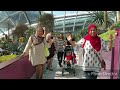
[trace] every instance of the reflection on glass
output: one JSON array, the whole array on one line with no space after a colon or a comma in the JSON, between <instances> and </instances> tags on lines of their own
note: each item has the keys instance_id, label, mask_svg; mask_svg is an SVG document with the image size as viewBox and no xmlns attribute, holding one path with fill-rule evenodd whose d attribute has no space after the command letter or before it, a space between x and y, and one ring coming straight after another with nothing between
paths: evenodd
<instances>
[{"instance_id":1,"label":"reflection on glass","mask_svg":"<svg viewBox=\"0 0 120 90\"><path fill-rule=\"evenodd\" d=\"M28 19L29 19L31 23L39 21L38 20L38 18L40 15L38 11L26 11L26 13L28 17Z\"/></svg>"},{"instance_id":2,"label":"reflection on glass","mask_svg":"<svg viewBox=\"0 0 120 90\"><path fill-rule=\"evenodd\" d=\"M27 23L27 20L23 13L19 13L17 14L16 14L12 16L11 17L12 21L16 24L19 22L23 23Z\"/></svg>"},{"instance_id":3,"label":"reflection on glass","mask_svg":"<svg viewBox=\"0 0 120 90\"><path fill-rule=\"evenodd\" d=\"M76 14L78 12L76 11L66 11L66 15Z\"/></svg>"},{"instance_id":4,"label":"reflection on glass","mask_svg":"<svg viewBox=\"0 0 120 90\"><path fill-rule=\"evenodd\" d=\"M14 14L15 13L19 11L6 11L8 15Z\"/></svg>"},{"instance_id":5,"label":"reflection on glass","mask_svg":"<svg viewBox=\"0 0 120 90\"><path fill-rule=\"evenodd\" d=\"M64 16L65 12L66 11L53 11L53 15L56 16Z\"/></svg>"},{"instance_id":6,"label":"reflection on glass","mask_svg":"<svg viewBox=\"0 0 120 90\"><path fill-rule=\"evenodd\" d=\"M5 17L6 19L7 15L4 11L0 11L0 21L2 21Z\"/></svg>"}]
</instances>

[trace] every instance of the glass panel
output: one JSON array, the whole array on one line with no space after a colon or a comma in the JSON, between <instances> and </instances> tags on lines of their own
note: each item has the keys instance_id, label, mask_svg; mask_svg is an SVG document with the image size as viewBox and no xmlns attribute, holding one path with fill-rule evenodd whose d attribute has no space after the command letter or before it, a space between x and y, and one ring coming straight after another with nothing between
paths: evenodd
<instances>
[{"instance_id":1,"label":"glass panel","mask_svg":"<svg viewBox=\"0 0 120 90\"><path fill-rule=\"evenodd\" d=\"M2 31L7 34L8 33L8 29L9 30L12 28L14 28L14 26L10 19L5 20L0 26L1 31L2 29L1 34L2 32Z\"/></svg>"},{"instance_id":2,"label":"glass panel","mask_svg":"<svg viewBox=\"0 0 120 90\"><path fill-rule=\"evenodd\" d=\"M9 28L10 29L14 27L14 26L10 19L8 19L4 21L0 26L0 28Z\"/></svg>"},{"instance_id":3,"label":"glass panel","mask_svg":"<svg viewBox=\"0 0 120 90\"><path fill-rule=\"evenodd\" d=\"M7 15L4 11L0 11L0 21L2 21L5 17L6 19Z\"/></svg>"},{"instance_id":4,"label":"glass panel","mask_svg":"<svg viewBox=\"0 0 120 90\"><path fill-rule=\"evenodd\" d=\"M8 15L14 14L15 13L19 11L6 11Z\"/></svg>"},{"instance_id":5,"label":"glass panel","mask_svg":"<svg viewBox=\"0 0 120 90\"><path fill-rule=\"evenodd\" d=\"M17 14L16 14L12 16L11 17L12 21L16 24L19 22L23 23L27 23L27 20L23 13L19 13Z\"/></svg>"},{"instance_id":6,"label":"glass panel","mask_svg":"<svg viewBox=\"0 0 120 90\"><path fill-rule=\"evenodd\" d=\"M31 23L39 21L38 20L38 18L40 15L38 11L26 11L26 13Z\"/></svg>"},{"instance_id":7,"label":"glass panel","mask_svg":"<svg viewBox=\"0 0 120 90\"><path fill-rule=\"evenodd\" d=\"M55 25L61 25L59 24L63 25L63 21L56 21Z\"/></svg>"},{"instance_id":8,"label":"glass panel","mask_svg":"<svg viewBox=\"0 0 120 90\"><path fill-rule=\"evenodd\" d=\"M72 15L77 13L77 11L66 11L66 15L71 15L72 13Z\"/></svg>"},{"instance_id":9,"label":"glass panel","mask_svg":"<svg viewBox=\"0 0 120 90\"><path fill-rule=\"evenodd\" d=\"M57 16L64 16L65 12L66 11L53 11L53 15L56 17Z\"/></svg>"},{"instance_id":10,"label":"glass panel","mask_svg":"<svg viewBox=\"0 0 120 90\"><path fill-rule=\"evenodd\" d=\"M74 23L74 19L70 20L65 20L65 25L73 25Z\"/></svg>"},{"instance_id":11,"label":"glass panel","mask_svg":"<svg viewBox=\"0 0 120 90\"><path fill-rule=\"evenodd\" d=\"M78 14L89 14L88 11L78 11Z\"/></svg>"},{"instance_id":12,"label":"glass panel","mask_svg":"<svg viewBox=\"0 0 120 90\"><path fill-rule=\"evenodd\" d=\"M46 13L50 13L51 15L51 11L43 11Z\"/></svg>"},{"instance_id":13,"label":"glass panel","mask_svg":"<svg viewBox=\"0 0 120 90\"><path fill-rule=\"evenodd\" d=\"M7 33L7 28L1 28L0 26L0 34L4 33L2 32Z\"/></svg>"}]
</instances>

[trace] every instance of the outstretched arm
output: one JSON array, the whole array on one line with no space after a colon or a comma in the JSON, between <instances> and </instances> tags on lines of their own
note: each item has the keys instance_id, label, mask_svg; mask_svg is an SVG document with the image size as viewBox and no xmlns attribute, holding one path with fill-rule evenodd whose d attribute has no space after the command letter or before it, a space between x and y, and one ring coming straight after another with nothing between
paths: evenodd
<instances>
[{"instance_id":1,"label":"outstretched arm","mask_svg":"<svg viewBox=\"0 0 120 90\"><path fill-rule=\"evenodd\" d=\"M75 41L72 41L72 37L69 35L67 38L67 39L71 44L74 48L76 46Z\"/></svg>"},{"instance_id":2,"label":"outstretched arm","mask_svg":"<svg viewBox=\"0 0 120 90\"><path fill-rule=\"evenodd\" d=\"M21 58L27 55L29 50L31 47L32 43L31 36L30 36L27 43L23 52L20 56L20 58Z\"/></svg>"}]
</instances>

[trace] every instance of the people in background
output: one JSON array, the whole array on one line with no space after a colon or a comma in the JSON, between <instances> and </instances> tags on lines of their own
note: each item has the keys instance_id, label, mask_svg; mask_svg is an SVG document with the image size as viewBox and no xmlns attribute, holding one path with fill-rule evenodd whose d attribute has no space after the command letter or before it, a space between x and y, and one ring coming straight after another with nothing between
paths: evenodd
<instances>
[{"instance_id":1,"label":"people in background","mask_svg":"<svg viewBox=\"0 0 120 90\"><path fill-rule=\"evenodd\" d=\"M63 34L61 33L57 36L56 45L57 57L59 66L62 67L61 63L62 63L63 56L64 52L64 41Z\"/></svg>"},{"instance_id":2,"label":"people in background","mask_svg":"<svg viewBox=\"0 0 120 90\"><path fill-rule=\"evenodd\" d=\"M47 58L47 68L46 69L53 71L53 69L51 68L54 55L55 55L55 50L56 52L55 44L54 33L55 32L51 31L46 35L46 41L49 42L47 41L52 41L54 43L52 43L50 48L49 49L50 54Z\"/></svg>"}]
</instances>

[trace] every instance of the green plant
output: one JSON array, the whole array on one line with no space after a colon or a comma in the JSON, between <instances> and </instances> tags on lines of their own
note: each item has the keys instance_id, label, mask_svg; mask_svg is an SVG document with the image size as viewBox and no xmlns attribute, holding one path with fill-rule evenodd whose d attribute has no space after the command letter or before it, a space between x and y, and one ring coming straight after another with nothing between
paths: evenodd
<instances>
[{"instance_id":1,"label":"green plant","mask_svg":"<svg viewBox=\"0 0 120 90\"><path fill-rule=\"evenodd\" d=\"M35 33L35 28L31 27L23 33L26 35L26 39L28 39L31 35Z\"/></svg>"},{"instance_id":2,"label":"green plant","mask_svg":"<svg viewBox=\"0 0 120 90\"><path fill-rule=\"evenodd\" d=\"M86 34L87 36L88 30L86 29L82 30L80 30L79 35L82 37L84 37Z\"/></svg>"},{"instance_id":3,"label":"green plant","mask_svg":"<svg viewBox=\"0 0 120 90\"><path fill-rule=\"evenodd\" d=\"M120 28L120 22L116 22L118 23L115 23L114 27L119 28Z\"/></svg>"},{"instance_id":4,"label":"green plant","mask_svg":"<svg viewBox=\"0 0 120 90\"><path fill-rule=\"evenodd\" d=\"M106 41L109 41L109 35L112 34L115 39L115 30L110 30L104 33L99 35L100 37Z\"/></svg>"},{"instance_id":5,"label":"green plant","mask_svg":"<svg viewBox=\"0 0 120 90\"><path fill-rule=\"evenodd\" d=\"M10 55L0 56L0 63L5 61L10 60L16 57L18 55L12 54L14 55Z\"/></svg>"},{"instance_id":6,"label":"green plant","mask_svg":"<svg viewBox=\"0 0 120 90\"><path fill-rule=\"evenodd\" d=\"M80 40L81 36L80 34L74 34L72 35L76 42Z\"/></svg>"},{"instance_id":7,"label":"green plant","mask_svg":"<svg viewBox=\"0 0 120 90\"><path fill-rule=\"evenodd\" d=\"M98 23L96 24L103 25L104 23L104 12L102 11L91 11L93 12L89 11L90 15L95 18L93 19L92 23ZM107 20L108 26L107 24L108 27L112 25L114 21L113 21L109 16Z\"/></svg>"},{"instance_id":8,"label":"green plant","mask_svg":"<svg viewBox=\"0 0 120 90\"><path fill-rule=\"evenodd\" d=\"M2 42L1 41L0 46L2 49L6 49L8 45L7 42Z\"/></svg>"}]
</instances>

